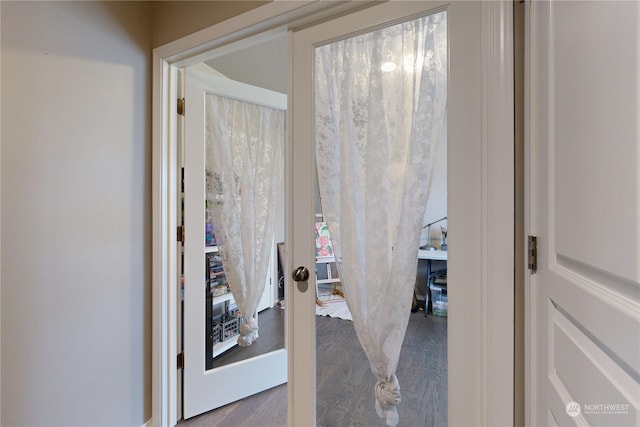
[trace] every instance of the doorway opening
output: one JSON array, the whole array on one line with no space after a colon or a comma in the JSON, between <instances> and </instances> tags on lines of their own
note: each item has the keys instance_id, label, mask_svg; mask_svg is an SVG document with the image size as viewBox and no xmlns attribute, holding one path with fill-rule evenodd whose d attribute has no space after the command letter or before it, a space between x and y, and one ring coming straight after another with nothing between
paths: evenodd
<instances>
[{"instance_id":1,"label":"doorway opening","mask_svg":"<svg viewBox=\"0 0 640 427\"><path fill-rule=\"evenodd\" d=\"M425 266L437 255L432 269L442 271L446 266L446 255L442 257L442 230L446 229L446 222L438 221L438 228L431 225L423 228L420 244L431 248L419 251L423 254L416 277L416 290L418 306L411 318L401 365L408 367L418 375L411 384L407 381L405 403L411 410L403 410L403 417L414 420L430 416L436 423L446 423L447 406L446 339L446 300L437 296L440 309L434 312L430 285L444 287L442 282L430 282ZM327 263L317 253L316 280L320 303L317 307L317 360L318 372L317 409L319 417L334 417L338 415L336 399L346 399L335 392L345 380L343 368L357 359L359 367L347 382L353 385L359 383L360 392L349 394L362 396L357 403L369 408L371 375L359 376L369 365L355 334L352 323L336 320L332 310L340 305L347 307L342 294L342 301L325 299L324 285L330 284L332 296L339 285L339 277L333 281L326 276L336 275L335 262ZM211 58L185 68L184 77L198 76L204 81L210 80L212 88L220 78L227 89L237 83L252 87L239 86L237 93L227 92L227 96L241 99L244 88L255 92L264 89L287 95L287 69L282 65L288 63L287 36L284 31L280 36L272 35L244 40L237 49L230 46L210 52ZM256 344L277 342L278 349L284 346L282 309L285 305L283 283L283 269L280 264L280 275L274 282L279 284L277 291L260 311L260 338ZM423 223L431 223L434 217L446 217L446 135L439 143L430 184L430 197ZM241 347L217 338L214 342L207 342L207 370L224 367L275 349L271 347L261 350L261 345ZM263 401L274 407L272 395L282 395L284 386L265 392L266 396L254 396L247 403L253 407ZM279 199L276 231L274 242L284 242L284 203ZM281 418L269 421L274 424L286 423L286 400L280 400L272 414ZM214 305L206 320L208 327L217 326L216 316L220 317L220 306ZM213 422L222 416L214 411L196 417L194 422ZM316 203L316 219L322 220L322 208L318 191ZM242 412L245 404L239 401L233 404L233 412ZM208 246L205 250L207 260L217 255ZM189 200L180 199L180 207L190 206ZM219 282L219 278L214 271L209 281ZM256 69L255 64L260 63L259 73L246 71ZM190 112L195 108L193 99L189 99ZM183 146L180 151L183 159L187 155ZM188 178L194 171L186 170L185 174ZM217 268L219 262L214 262L212 268ZM218 299L227 292L212 297ZM211 336L211 330L207 330L207 338ZM425 397L429 402L417 401ZM183 333L184 321L179 329ZM229 417L229 407L224 411ZM225 311L229 302L225 300Z\"/></svg>"},{"instance_id":2,"label":"doorway opening","mask_svg":"<svg viewBox=\"0 0 640 427\"><path fill-rule=\"evenodd\" d=\"M510 409L503 398L493 400L498 396L509 396L512 387L509 370L504 371L503 358L494 355L509 355L509 334L500 333L509 323L502 320L508 309L498 312L487 310L492 306L509 307L512 303L508 292L499 292L506 284L500 267L510 256L503 256L513 242L511 229L495 236L488 227L496 218L492 213L510 211L513 205L503 195L511 192L512 186L499 175L488 173L492 168L478 167L489 159L511 158L510 132L504 118L492 112L507 110L512 107L508 91L502 83L511 68L500 49L495 48L492 37L478 37L484 31L487 35L510 33L503 28L509 25L510 14L505 5L451 5L454 9L467 7L466 14L459 14L458 28L465 28L472 37L460 38L488 56L481 66L491 70L471 78L472 93L479 93L480 81L485 81L486 92L481 92L490 113L480 116L486 133L461 137L462 129L457 129L455 141L464 140L475 148L465 154L462 146L450 147L455 161L465 165L465 178L457 181L448 191L450 195L455 193L454 203L473 218L465 225L462 214L454 222L463 226L459 231L458 262L468 256L472 267L458 277L481 285L459 300L472 300L468 324L461 318L450 324L449 339L458 349L483 355L471 367L463 360L453 360L449 352L449 413L456 416L450 422L465 419L490 424L509 417ZM168 302L176 300L177 276L170 266L177 256L171 238L176 225L175 192L171 178L179 175L176 167L177 147L172 144L178 134L170 112L175 111L177 95L177 69L202 62L202 56L215 47L282 24L285 13L272 9L279 5L264 5L263 15L246 16L208 33L157 49L154 53L154 164L157 168L154 181L154 236L154 288L154 422L175 425L177 406L175 355L177 351L176 332L177 319L175 311ZM468 55L452 59L460 73L457 80L464 81L462 70L477 69L467 64L478 57ZM461 203L461 194L466 184L476 187L475 183L483 183L473 197ZM309 11L296 17L288 16L290 23L309 15ZM463 115L473 116L466 108ZM491 18L480 20L480 14ZM493 73L499 67L503 73ZM492 267L483 271L482 265ZM492 384L484 382L492 377ZM478 206L490 207L483 211ZM505 351L494 352L495 347ZM488 44L481 46L480 39ZM489 157L482 158L480 152Z\"/></svg>"}]
</instances>

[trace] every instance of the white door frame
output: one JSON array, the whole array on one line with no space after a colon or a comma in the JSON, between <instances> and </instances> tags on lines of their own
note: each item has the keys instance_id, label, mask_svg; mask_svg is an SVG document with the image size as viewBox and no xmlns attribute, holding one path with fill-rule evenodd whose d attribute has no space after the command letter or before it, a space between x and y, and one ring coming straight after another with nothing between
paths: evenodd
<instances>
[{"instance_id":1,"label":"white door frame","mask_svg":"<svg viewBox=\"0 0 640 427\"><path fill-rule=\"evenodd\" d=\"M513 332L513 267L514 263L513 196L514 183L513 84L513 28L512 1L481 2L482 47L482 104L477 112L482 123L481 148L481 194L477 195L482 214L473 223L478 223L479 251L474 257L480 268L457 277L473 281L465 285L474 288L468 295L460 295L458 301L459 317L452 312L449 319L448 358L448 401L449 425L513 425ZM176 268L178 256L175 236L177 224L178 159L177 94L177 68L199 63L213 49L244 38L295 23L299 26L361 6L363 2L340 3L311 1L273 2L157 48L153 52L152 151L153 242L152 279L152 426L174 426L178 421L177 370L176 366L178 285ZM449 164L449 173L457 167L462 165ZM469 312L461 313L468 307L473 309Z\"/></svg>"}]
</instances>

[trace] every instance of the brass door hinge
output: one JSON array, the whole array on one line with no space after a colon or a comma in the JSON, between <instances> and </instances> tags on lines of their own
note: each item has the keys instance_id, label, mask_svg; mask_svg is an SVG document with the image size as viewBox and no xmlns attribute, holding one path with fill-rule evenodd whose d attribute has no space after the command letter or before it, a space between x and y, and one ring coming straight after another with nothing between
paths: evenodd
<instances>
[{"instance_id":1,"label":"brass door hinge","mask_svg":"<svg viewBox=\"0 0 640 427\"><path fill-rule=\"evenodd\" d=\"M184 367L184 352L182 352L177 355L177 369L183 369Z\"/></svg>"},{"instance_id":2,"label":"brass door hinge","mask_svg":"<svg viewBox=\"0 0 640 427\"><path fill-rule=\"evenodd\" d=\"M185 98L179 98L177 102L177 111L179 115L184 116L185 114Z\"/></svg>"},{"instance_id":3,"label":"brass door hinge","mask_svg":"<svg viewBox=\"0 0 640 427\"><path fill-rule=\"evenodd\" d=\"M177 241L180 242L184 242L185 238L185 233L184 226L178 226L177 229Z\"/></svg>"},{"instance_id":4,"label":"brass door hinge","mask_svg":"<svg viewBox=\"0 0 640 427\"><path fill-rule=\"evenodd\" d=\"M530 270L531 274L535 274L537 269L537 237L529 235L528 238L528 269Z\"/></svg>"}]
</instances>

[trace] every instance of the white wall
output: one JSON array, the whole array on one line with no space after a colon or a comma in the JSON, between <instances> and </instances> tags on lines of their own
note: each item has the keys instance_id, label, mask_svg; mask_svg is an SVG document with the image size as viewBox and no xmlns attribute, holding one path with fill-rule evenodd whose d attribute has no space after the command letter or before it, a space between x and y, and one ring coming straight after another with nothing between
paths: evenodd
<instances>
[{"instance_id":1,"label":"white wall","mask_svg":"<svg viewBox=\"0 0 640 427\"><path fill-rule=\"evenodd\" d=\"M144 3L116 2L2 2L1 6L2 104L1 208L2 298L1 317L2 410L0 425L44 425L141 426L151 415L151 321L150 99L151 5Z\"/></svg>"},{"instance_id":2,"label":"white wall","mask_svg":"<svg viewBox=\"0 0 640 427\"><path fill-rule=\"evenodd\" d=\"M444 140L439 146L433 166L432 179L428 202L423 219L423 224L425 225L447 216L447 155L446 132L445 129ZM416 289L417 295L420 300L424 299L426 293L427 271L427 260L418 260L416 279ZM430 230L431 244L437 248L440 248L441 231L440 226L447 227L447 219L432 226ZM432 267L433 271L446 268L447 263L442 261L432 261ZM427 229L422 229L420 240L421 246L427 243Z\"/></svg>"},{"instance_id":3,"label":"white wall","mask_svg":"<svg viewBox=\"0 0 640 427\"><path fill-rule=\"evenodd\" d=\"M439 145L433 166L431 186L428 200L423 221L423 225L431 223L447 216L447 143L446 129L443 135L443 140ZM439 248L440 247L441 231L440 226L447 227L447 219L430 227L431 244ZM420 245L427 243L427 229L423 229L421 234Z\"/></svg>"}]
</instances>

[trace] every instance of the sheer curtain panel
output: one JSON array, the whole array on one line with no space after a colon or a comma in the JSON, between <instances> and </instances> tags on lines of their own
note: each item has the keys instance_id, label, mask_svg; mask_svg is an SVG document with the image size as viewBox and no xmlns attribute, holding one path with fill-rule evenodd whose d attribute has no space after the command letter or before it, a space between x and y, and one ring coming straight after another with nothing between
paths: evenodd
<instances>
[{"instance_id":1,"label":"sheer curtain panel","mask_svg":"<svg viewBox=\"0 0 640 427\"><path fill-rule=\"evenodd\" d=\"M206 101L207 166L207 205L211 215L216 239L230 288L243 320L238 341L239 346L250 346L258 337L258 324L254 315L264 290L273 241L275 218L275 207L283 174L284 126L285 118L284 111L215 95L207 94Z\"/></svg>"},{"instance_id":2,"label":"sheer curtain panel","mask_svg":"<svg viewBox=\"0 0 640 427\"><path fill-rule=\"evenodd\" d=\"M432 164L441 136L445 135L447 92L447 44L446 11L349 38L316 48L315 68L316 72L315 104L316 154L319 184L324 217L328 225L347 302L352 314L357 335L378 381L375 387L375 408L388 426L396 426L399 420L396 405L400 404L400 388L395 373L410 313L413 289L415 283L420 233L429 191Z\"/></svg>"}]
</instances>

